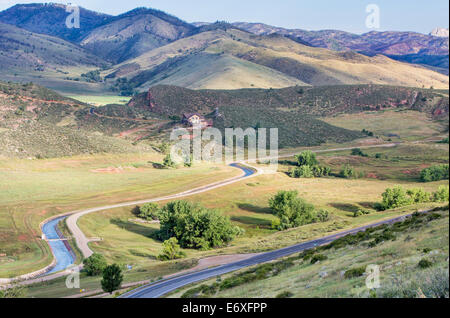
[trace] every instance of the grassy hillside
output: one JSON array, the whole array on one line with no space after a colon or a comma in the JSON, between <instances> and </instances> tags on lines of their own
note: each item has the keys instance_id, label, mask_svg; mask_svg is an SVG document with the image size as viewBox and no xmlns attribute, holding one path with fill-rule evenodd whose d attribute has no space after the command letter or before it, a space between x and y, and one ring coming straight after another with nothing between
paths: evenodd
<instances>
[{"instance_id":1,"label":"grassy hillside","mask_svg":"<svg viewBox=\"0 0 450 318\"><path fill-rule=\"evenodd\" d=\"M448 228L448 210L434 212L430 215L416 216L390 226L383 226L355 235L342 238L339 243L322 247L268 264L261 265L184 289L171 297L199 298L204 297L231 298L247 297L254 298L308 298L321 297L332 298L351 297L406 298L440 298L449 296L448 257ZM380 288L371 290L366 287L366 267L371 264L380 266ZM424 260L428 261L427 265L421 265Z\"/></svg>"},{"instance_id":2,"label":"grassy hillside","mask_svg":"<svg viewBox=\"0 0 450 318\"><path fill-rule=\"evenodd\" d=\"M344 113L356 113L369 110L378 111L390 109L403 108L418 110L438 117L445 118L449 107L448 96L443 93L434 90L374 85L331 86L321 87L291 87L280 89L251 89L229 90L192 90L180 87L162 85L153 87L149 91L150 95L146 92L135 97L130 101L129 106L152 110L154 112L167 115L179 115L185 112L194 111L204 113L212 112L215 108L220 107L238 106L244 108L261 108L294 110L310 115L326 117Z\"/></svg>"},{"instance_id":3,"label":"grassy hillside","mask_svg":"<svg viewBox=\"0 0 450 318\"><path fill-rule=\"evenodd\" d=\"M199 53L192 55L171 59L153 69L141 73L132 79L132 84L141 88L139 89L147 89L155 84L162 85L166 84L173 85L195 89L233 89L259 87L260 88L279 88L297 85L309 86L298 79L289 76L270 68L237 58L231 55L223 54L215 54Z\"/></svg>"},{"instance_id":4,"label":"grassy hillside","mask_svg":"<svg viewBox=\"0 0 450 318\"><path fill-rule=\"evenodd\" d=\"M155 48L158 48L183 37L194 29L194 26L180 20L161 11L151 9L139 8L113 18L108 23L97 28L91 31L80 43L84 47L97 55L114 62L121 62L138 56Z\"/></svg>"},{"instance_id":5,"label":"grassy hillside","mask_svg":"<svg viewBox=\"0 0 450 318\"><path fill-rule=\"evenodd\" d=\"M58 157L89 153L117 153L142 151L150 149L147 145L133 146L130 141L105 136L101 133L82 129L83 118L79 118L75 115L89 106L72 99L66 98L48 89L32 84L17 84L0 82L0 129L0 156L37 158Z\"/></svg>"},{"instance_id":6,"label":"grassy hillside","mask_svg":"<svg viewBox=\"0 0 450 318\"><path fill-rule=\"evenodd\" d=\"M326 48L337 51L353 51L372 56L379 54L383 54L394 59L410 63L423 65L428 68L439 72L448 76L448 65L449 61L448 52L449 43L448 38L422 34L414 32L371 32L360 35L350 33L336 30L308 31L299 29L287 29L268 25L260 23L254 23L238 22L232 24L242 29L258 35L280 34L290 38L300 43L316 47Z\"/></svg>"},{"instance_id":7,"label":"grassy hillside","mask_svg":"<svg viewBox=\"0 0 450 318\"><path fill-rule=\"evenodd\" d=\"M359 84L365 83L422 87L448 88L448 77L421 67L395 61L383 56L370 57L351 52L336 52L325 49L306 46L280 35L257 36L231 27L227 28L219 26L177 41L143 54L136 58L125 62L104 73L107 77L116 79L120 69L120 77L126 77L132 81L143 76L142 72L151 72L148 81L153 85L157 84L170 75L170 68L176 68L181 58L197 58L201 54L207 54L231 56L238 59L267 67L310 85ZM203 78L195 78L195 83L190 83L189 87L206 87L210 74L224 72L221 67L216 69L216 65L211 63L203 66ZM231 84L229 79L220 83L228 88ZM278 80L273 80L273 87L280 87ZM157 74L161 74L160 81L154 80ZM142 86L142 78L136 83ZM125 66L134 65L127 70Z\"/></svg>"},{"instance_id":8,"label":"grassy hillside","mask_svg":"<svg viewBox=\"0 0 450 318\"><path fill-rule=\"evenodd\" d=\"M67 28L66 23L66 18L70 15L66 11L66 4L49 3L43 4L35 3L33 4L18 4L4 11L0 12L0 22L8 23L35 33L44 34L58 37L66 40L75 42L87 34L93 29L107 22L112 17L108 15L80 8L80 28Z\"/></svg>"},{"instance_id":9,"label":"grassy hillside","mask_svg":"<svg viewBox=\"0 0 450 318\"><path fill-rule=\"evenodd\" d=\"M430 118L429 122L436 120L446 121L448 114L448 97L442 93L432 90L370 85L359 85L355 86L303 87L298 86L280 89L194 90L172 86L154 86L148 92L138 95L129 102L129 115L135 116L138 111L148 117L161 116L168 118L172 116L181 117L183 113L198 112L213 119L215 127L222 129L230 127L250 127L279 128L279 141L281 147L313 146L328 142L344 142L367 136L360 131L374 127L369 124L365 127L354 129L345 122L333 122L332 117L342 114L355 114L357 119L359 113L371 111L378 115L388 111L413 110L421 112ZM387 129L393 129L390 125Z\"/></svg>"},{"instance_id":10,"label":"grassy hillside","mask_svg":"<svg viewBox=\"0 0 450 318\"><path fill-rule=\"evenodd\" d=\"M56 72L65 69L73 67L82 66L99 67L106 64L103 60L94 55L88 53L81 48L71 43L55 37L34 33L6 24L0 22L0 47L1 51L0 58L0 68L3 74L8 72L11 74L18 71L34 72L38 73L48 71Z\"/></svg>"}]
</instances>

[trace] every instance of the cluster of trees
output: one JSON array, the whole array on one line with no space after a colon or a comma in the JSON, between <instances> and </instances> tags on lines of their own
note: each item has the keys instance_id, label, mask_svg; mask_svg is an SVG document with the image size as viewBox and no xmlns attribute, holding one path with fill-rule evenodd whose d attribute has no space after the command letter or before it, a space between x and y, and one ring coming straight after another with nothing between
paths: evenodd
<instances>
[{"instance_id":1,"label":"cluster of trees","mask_svg":"<svg viewBox=\"0 0 450 318\"><path fill-rule=\"evenodd\" d=\"M95 70L85 73L81 74L81 77L86 81L92 83L103 82L103 80L100 74L100 70Z\"/></svg>"},{"instance_id":2,"label":"cluster of trees","mask_svg":"<svg viewBox=\"0 0 450 318\"><path fill-rule=\"evenodd\" d=\"M95 253L89 257L83 260L83 268L88 276L96 276L103 275L101 282L102 289L106 292L111 293L119 289L123 281L122 268L116 264L108 265L106 260L103 255Z\"/></svg>"},{"instance_id":3,"label":"cluster of trees","mask_svg":"<svg viewBox=\"0 0 450 318\"><path fill-rule=\"evenodd\" d=\"M441 164L443 165L438 165L432 166L421 171L420 178L421 182L430 182L444 180L448 180L449 178L449 165L447 164Z\"/></svg>"},{"instance_id":4,"label":"cluster of trees","mask_svg":"<svg viewBox=\"0 0 450 318\"><path fill-rule=\"evenodd\" d=\"M329 212L325 210L316 211L315 207L304 200L298 197L298 191L279 191L276 195L269 200L269 205L274 215L275 215L279 218L272 223L273 228L281 231L287 229L318 222L327 222L330 218Z\"/></svg>"},{"instance_id":5,"label":"cluster of trees","mask_svg":"<svg viewBox=\"0 0 450 318\"><path fill-rule=\"evenodd\" d=\"M296 159L298 167L292 169L289 173L290 177L297 178L304 178L323 177L331 175L331 170L329 167L321 166L318 163L316 156L316 154L310 151L306 151L296 156Z\"/></svg>"},{"instance_id":6,"label":"cluster of trees","mask_svg":"<svg viewBox=\"0 0 450 318\"><path fill-rule=\"evenodd\" d=\"M362 178L365 176L364 172L360 171L356 171L354 168L347 164L341 168L339 175L339 177L343 178L352 179Z\"/></svg>"},{"instance_id":7,"label":"cluster of trees","mask_svg":"<svg viewBox=\"0 0 450 318\"><path fill-rule=\"evenodd\" d=\"M354 156L368 157L368 154L364 153L360 148L356 148L352 149L351 155Z\"/></svg>"},{"instance_id":8,"label":"cluster of trees","mask_svg":"<svg viewBox=\"0 0 450 318\"><path fill-rule=\"evenodd\" d=\"M160 221L160 230L157 235L159 239L165 241L175 237L182 248L209 249L223 246L231 242L237 236L241 234L243 230L233 225L228 217L224 216L216 210L207 209L197 204L191 203L187 201L177 201L169 203L158 212L158 217Z\"/></svg>"},{"instance_id":9,"label":"cluster of trees","mask_svg":"<svg viewBox=\"0 0 450 318\"><path fill-rule=\"evenodd\" d=\"M368 215L371 214L371 211L366 209L361 209L361 208L359 209L353 213L353 217L359 217L364 215Z\"/></svg>"},{"instance_id":10,"label":"cluster of trees","mask_svg":"<svg viewBox=\"0 0 450 318\"><path fill-rule=\"evenodd\" d=\"M132 96L137 94L138 93L133 83L132 83L126 78L118 78L114 84L111 88L112 91L117 92L122 96Z\"/></svg>"},{"instance_id":11,"label":"cluster of trees","mask_svg":"<svg viewBox=\"0 0 450 318\"><path fill-rule=\"evenodd\" d=\"M147 221L158 220L158 213L160 209L158 205L155 203L147 203L141 207L137 206L132 211L134 215Z\"/></svg>"},{"instance_id":12,"label":"cluster of trees","mask_svg":"<svg viewBox=\"0 0 450 318\"><path fill-rule=\"evenodd\" d=\"M362 132L363 133L370 137L373 137L374 135L374 133L366 129L363 129Z\"/></svg>"},{"instance_id":13,"label":"cluster of trees","mask_svg":"<svg viewBox=\"0 0 450 318\"><path fill-rule=\"evenodd\" d=\"M449 186L440 186L436 192L431 193L427 192L423 189L417 188L407 190L400 186L397 186L393 188L388 188L382 195L382 202L377 204L376 204L375 208L381 211L398 208L409 205L413 204L431 202L449 202Z\"/></svg>"}]
</instances>

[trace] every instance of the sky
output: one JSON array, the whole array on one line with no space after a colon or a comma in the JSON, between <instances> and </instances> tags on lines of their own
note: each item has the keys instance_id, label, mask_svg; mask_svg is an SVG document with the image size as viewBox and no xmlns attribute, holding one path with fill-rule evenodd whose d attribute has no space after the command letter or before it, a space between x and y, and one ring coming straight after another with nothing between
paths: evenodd
<instances>
[{"instance_id":1,"label":"sky","mask_svg":"<svg viewBox=\"0 0 450 318\"><path fill-rule=\"evenodd\" d=\"M430 1L420 0L227 0L223 1L209 0L72 0L71 4L76 4L91 10L116 15L130 10L137 7L148 7L161 10L178 17L188 22L214 22L218 20L232 22L259 22L287 28L297 28L311 30L336 29L360 34L374 30L381 31L414 31L422 33L428 33L436 27L449 27L449 0L434 0ZM366 20L371 13L366 13L366 7L371 4L376 4L379 9L379 28L377 24L368 27ZM0 0L0 11L19 3L49 2L34 0ZM56 0L52 2L64 3L68 3Z\"/></svg>"}]
</instances>

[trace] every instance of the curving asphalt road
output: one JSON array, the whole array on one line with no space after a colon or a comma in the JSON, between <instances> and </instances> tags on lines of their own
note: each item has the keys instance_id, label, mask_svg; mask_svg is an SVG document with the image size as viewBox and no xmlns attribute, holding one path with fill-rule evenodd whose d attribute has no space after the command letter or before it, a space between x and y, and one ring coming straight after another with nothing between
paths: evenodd
<instances>
[{"instance_id":1,"label":"curving asphalt road","mask_svg":"<svg viewBox=\"0 0 450 318\"><path fill-rule=\"evenodd\" d=\"M86 237L77 224L79 218L85 215L96 212L117 208L146 204L146 203L163 201L177 199L205 192L237 182L263 173L259 169L246 164L245 166L240 163L235 163L231 165L242 170L242 174L238 176L229 179L193 189L177 194L145 200L136 201L113 205L89 209L73 213L68 217L66 222L68 227L76 241L78 247L86 259L94 253L87 245L94 240Z\"/></svg>"},{"instance_id":2,"label":"curving asphalt road","mask_svg":"<svg viewBox=\"0 0 450 318\"><path fill-rule=\"evenodd\" d=\"M252 166L246 162L232 163L231 166L241 169L244 173L239 176L229 179L186 191L181 193L163 197L137 201L89 209L70 213L70 215L67 219L67 225L76 241L78 247L86 259L94 253L87 245L94 240L87 238L77 224L79 218L85 215L92 213L111 209L136 205L141 205L146 203L170 200L182 198L209 191L250 178L260 175L264 172L257 168ZM399 143L391 143L387 144L382 144L358 147L361 149L378 148L386 148L395 147ZM317 150L313 150L313 152L320 153L350 150L354 149L356 147L345 147L340 148ZM259 160L264 160L288 158L298 153L292 154L286 154L281 156L261 158Z\"/></svg>"},{"instance_id":3,"label":"curving asphalt road","mask_svg":"<svg viewBox=\"0 0 450 318\"><path fill-rule=\"evenodd\" d=\"M170 279L147 285L135 290L122 295L121 298L158 298L181 287L238 270L251 266L264 263L307 250L312 248L330 243L337 239L349 234L353 234L374 227L384 224L389 224L398 222L403 220L412 214L404 216L398 217L353 229L345 231L318 239L302 243L285 248L261 254L248 259L209 269L203 270L193 273L183 275Z\"/></svg>"},{"instance_id":4,"label":"curving asphalt road","mask_svg":"<svg viewBox=\"0 0 450 318\"><path fill-rule=\"evenodd\" d=\"M93 252L88 245L89 242L95 241L96 240L87 238L77 224L80 217L92 213L121 207L125 207L153 202L163 201L182 198L216 189L228 185L250 178L254 177L263 173L260 169L252 166L245 162L241 163L234 163L230 165L240 169L244 172L239 176L235 177L208 185L186 191L181 193L159 198L155 198L146 200L136 201L113 205L65 213L61 216L68 216L66 222L69 229L75 239L77 246L85 258L92 256ZM388 144L383 144L364 146L360 146L359 149L380 148L388 148L397 146L400 143L390 143ZM341 148L314 150L312 152L320 153L350 150L355 147L343 147ZM260 158L260 160L268 160L278 158L278 159L291 157L299 152L288 154L272 157ZM55 278L55 275L51 275L40 278L39 281L51 280ZM63 276L68 273L60 272L57 277ZM47 223L52 221L51 219L43 224Z\"/></svg>"}]
</instances>

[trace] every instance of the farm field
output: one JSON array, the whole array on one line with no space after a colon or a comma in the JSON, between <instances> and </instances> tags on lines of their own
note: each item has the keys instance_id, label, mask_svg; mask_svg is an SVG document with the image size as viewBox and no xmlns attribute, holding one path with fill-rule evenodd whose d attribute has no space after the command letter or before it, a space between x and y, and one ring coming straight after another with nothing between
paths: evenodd
<instances>
[{"instance_id":1,"label":"farm field","mask_svg":"<svg viewBox=\"0 0 450 318\"><path fill-rule=\"evenodd\" d=\"M152 162L162 162L162 156L157 153L81 156L66 158L38 160L4 160L0 161L0 216L1 233L0 252L7 255L0 257L0 278L12 277L45 267L52 261L47 244L40 240L39 223L51 216L84 208L140 199L181 192L188 189L228 178L239 174L238 170L224 166L206 165L169 170L153 169Z\"/></svg>"},{"instance_id":2,"label":"farm field","mask_svg":"<svg viewBox=\"0 0 450 318\"><path fill-rule=\"evenodd\" d=\"M233 287L220 287L214 292L208 292L207 297L228 298L290 298L305 298L380 297L437 297L446 291L448 298L448 246L449 232L448 209L432 214L436 219L428 219L424 217L422 222L397 233L395 239L382 242L369 249L368 242L337 248L331 248L319 254L327 258L313 264L311 260L294 255L289 264L289 259L273 262L287 267L278 272L272 273L268 277L245 282L245 273L261 270L264 265L242 270L235 273L183 288L168 297L178 298L189 295L189 297L201 297L199 286L212 286L228 280L238 282L234 277L241 275L242 281ZM364 269L369 265L377 265L380 269L380 288L371 291L366 288L367 275L352 277L346 277L347 271L354 269ZM419 265L420 260L427 260L431 262L431 267L422 269Z\"/></svg>"}]
</instances>

